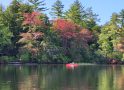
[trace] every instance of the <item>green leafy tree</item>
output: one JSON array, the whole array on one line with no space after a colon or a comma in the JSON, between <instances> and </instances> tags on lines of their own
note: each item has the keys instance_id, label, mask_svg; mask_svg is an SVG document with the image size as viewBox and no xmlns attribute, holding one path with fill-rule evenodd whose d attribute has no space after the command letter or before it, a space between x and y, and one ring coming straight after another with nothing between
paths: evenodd
<instances>
[{"instance_id":1,"label":"green leafy tree","mask_svg":"<svg viewBox=\"0 0 124 90\"><path fill-rule=\"evenodd\" d=\"M63 16L63 10L64 6L60 0L56 0L56 2L52 5L51 14L54 18L62 18Z\"/></svg>"},{"instance_id":2,"label":"green leafy tree","mask_svg":"<svg viewBox=\"0 0 124 90\"><path fill-rule=\"evenodd\" d=\"M1 12L0 17L1 15L0 21L6 28L7 26L9 30L13 35L11 38L11 42L12 42L11 46L10 50L11 49L14 56L16 56L18 51L19 45L17 44L17 40L18 41L20 37L19 34L24 31L23 30L22 24L23 18L22 14L29 11L30 13L32 10L32 9L29 5L25 4L20 1L16 0L13 0L9 6L8 5L7 9L1 11L0 14Z\"/></svg>"},{"instance_id":3,"label":"green leafy tree","mask_svg":"<svg viewBox=\"0 0 124 90\"><path fill-rule=\"evenodd\" d=\"M102 55L104 55L104 57L110 58L114 58L113 53L116 52L116 48L115 47L119 38L119 34L118 33L119 27L115 24L109 23L111 24L108 24L102 27L101 32L99 36L99 40L98 41L99 45L99 49Z\"/></svg>"},{"instance_id":4,"label":"green leafy tree","mask_svg":"<svg viewBox=\"0 0 124 90\"><path fill-rule=\"evenodd\" d=\"M22 13L20 13L19 9L20 11L21 2L20 2L17 0L13 0L10 6L6 9L4 13L4 17L8 17L3 19L6 21L10 31L13 33L13 37L11 38L12 44L11 48L12 47L13 48L13 52L16 57L18 50L19 46L18 46L17 42L19 39L19 35L22 30L23 32L23 28L21 26L23 18L22 17Z\"/></svg>"},{"instance_id":5,"label":"green leafy tree","mask_svg":"<svg viewBox=\"0 0 124 90\"><path fill-rule=\"evenodd\" d=\"M122 21L122 18L120 18L119 14L115 13L113 13L110 20L107 24L102 27L101 32L99 36L99 40L98 41L99 45L99 49L102 55L108 58L112 58L121 60L122 59L123 59L122 55L123 50L122 46L123 48L123 39L122 39L124 34L123 31L124 30L122 26L123 26L122 23L123 19Z\"/></svg>"},{"instance_id":6,"label":"green leafy tree","mask_svg":"<svg viewBox=\"0 0 124 90\"><path fill-rule=\"evenodd\" d=\"M12 45L11 39L13 35L11 31L10 32L8 25L7 27L7 22L4 15L4 11L2 5L0 8L0 53L2 53L7 54L8 50L7 48L11 45Z\"/></svg>"},{"instance_id":7,"label":"green leafy tree","mask_svg":"<svg viewBox=\"0 0 124 90\"><path fill-rule=\"evenodd\" d=\"M11 45L12 43L11 43L11 39L13 35L12 35L12 33L9 31L9 28L3 25L0 25L0 54L2 52L4 53L4 51L2 50L7 49L8 46ZM7 50L6 50L7 51Z\"/></svg>"}]
</instances>

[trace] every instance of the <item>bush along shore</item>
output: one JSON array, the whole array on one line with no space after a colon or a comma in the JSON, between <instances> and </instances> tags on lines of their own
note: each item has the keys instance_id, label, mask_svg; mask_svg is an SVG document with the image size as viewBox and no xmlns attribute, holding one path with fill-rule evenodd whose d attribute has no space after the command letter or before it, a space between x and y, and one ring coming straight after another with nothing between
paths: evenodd
<instances>
[{"instance_id":1,"label":"bush along shore","mask_svg":"<svg viewBox=\"0 0 124 90\"><path fill-rule=\"evenodd\" d=\"M48 12L48 8L45 6L45 2L38 0L28 0L28 3L25 3L20 0L12 0L11 4L6 8L4 10L4 6L0 6L0 63L3 64L10 63L8 64L13 64L36 63L45 63L49 64L51 63L58 64L74 62L79 63L84 63L107 64L124 64L124 22L123 24L124 18L124 10L122 10L118 13L113 13L110 19L106 24L102 26L98 24L99 19L97 14L92 11L92 8L85 8L79 0L75 0L68 10L64 11L64 6L60 0L56 0L54 4L52 6L50 14L53 19L49 19L49 17L45 14L43 13Z\"/></svg>"}]
</instances>

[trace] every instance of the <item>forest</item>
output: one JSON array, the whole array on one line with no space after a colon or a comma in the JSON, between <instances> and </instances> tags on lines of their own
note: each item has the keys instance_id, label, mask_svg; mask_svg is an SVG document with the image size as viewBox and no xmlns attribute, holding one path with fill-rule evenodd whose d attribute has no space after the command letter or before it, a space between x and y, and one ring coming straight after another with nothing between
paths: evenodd
<instances>
[{"instance_id":1,"label":"forest","mask_svg":"<svg viewBox=\"0 0 124 90\"><path fill-rule=\"evenodd\" d=\"M121 9L119 13L113 13L111 16L110 20L103 25L99 25L99 23L100 19L99 19L97 14L93 12L92 8L91 7L87 8L85 8L79 0L75 0L68 10L64 11L64 6L62 2L62 0L56 0L50 9L51 10L50 14L52 18L51 20L44 12L45 11L47 12L48 8L45 5L45 1L35 0L28 0L28 3L26 3L21 0L12 0L11 4L6 8L5 8L1 4L0 9L0 63L10 63L14 62L29 63L54 63L58 64L63 63L68 63L72 62L81 63L86 63L109 64L123 64L124 62L124 8L122 11Z\"/></svg>"}]
</instances>

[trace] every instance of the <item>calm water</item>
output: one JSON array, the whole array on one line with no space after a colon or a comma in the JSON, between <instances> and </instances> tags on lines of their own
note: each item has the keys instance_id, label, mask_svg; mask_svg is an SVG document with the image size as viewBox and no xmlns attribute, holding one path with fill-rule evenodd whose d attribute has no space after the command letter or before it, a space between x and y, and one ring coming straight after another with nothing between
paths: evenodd
<instances>
[{"instance_id":1,"label":"calm water","mask_svg":"<svg viewBox=\"0 0 124 90\"><path fill-rule=\"evenodd\" d=\"M72 69L68 69L63 65L36 65L30 66L32 65L26 65L20 66L18 65L14 66L8 65L10 66L0 66L0 90L124 90L124 66L100 66L94 65L84 66L80 66L76 68Z\"/></svg>"}]
</instances>

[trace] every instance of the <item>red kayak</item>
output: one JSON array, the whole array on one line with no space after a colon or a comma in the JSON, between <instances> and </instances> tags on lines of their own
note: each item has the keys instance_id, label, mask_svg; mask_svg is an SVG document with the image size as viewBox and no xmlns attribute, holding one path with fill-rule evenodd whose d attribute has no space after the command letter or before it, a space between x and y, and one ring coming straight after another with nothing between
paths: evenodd
<instances>
[{"instance_id":1,"label":"red kayak","mask_svg":"<svg viewBox=\"0 0 124 90\"><path fill-rule=\"evenodd\" d=\"M68 68L71 68L78 67L78 64L74 63L68 63L70 64L66 64L67 69Z\"/></svg>"}]
</instances>

